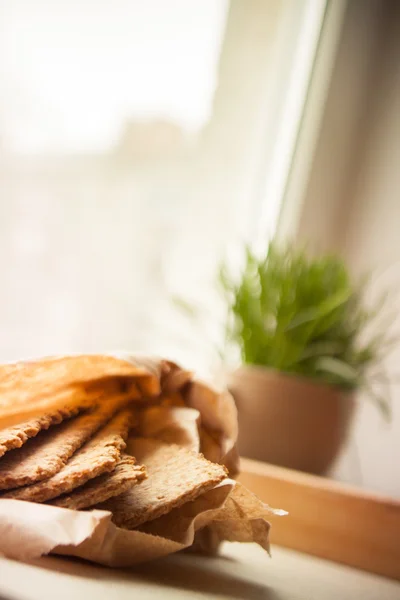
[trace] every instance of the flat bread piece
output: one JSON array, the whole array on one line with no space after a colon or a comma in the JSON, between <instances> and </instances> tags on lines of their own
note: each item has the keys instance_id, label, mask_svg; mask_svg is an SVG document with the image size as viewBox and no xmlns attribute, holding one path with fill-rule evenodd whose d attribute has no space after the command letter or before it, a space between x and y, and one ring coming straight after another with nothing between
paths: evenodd
<instances>
[{"instance_id":1,"label":"flat bread piece","mask_svg":"<svg viewBox=\"0 0 400 600\"><path fill-rule=\"evenodd\" d=\"M150 521L195 498L216 485L226 477L226 470L223 466L209 462L202 455L174 444L167 444L151 439L139 438L128 441L128 450L139 462L144 464L148 477L140 486L136 486L117 497L96 506L96 508L111 511L113 515L113 522L118 526L128 529L132 529L146 522Z\"/></svg>"},{"instance_id":2,"label":"flat bread piece","mask_svg":"<svg viewBox=\"0 0 400 600\"><path fill-rule=\"evenodd\" d=\"M38 482L50 477L59 472L76 450L79 448L119 410L125 407L130 402L130 398L124 394L106 398L90 413L81 415L48 430L40 433L34 438L29 440L20 448L6 453L0 460L0 490L7 490Z\"/></svg>"},{"instance_id":3,"label":"flat bread piece","mask_svg":"<svg viewBox=\"0 0 400 600\"><path fill-rule=\"evenodd\" d=\"M126 446L126 440L134 419L134 414L132 408L127 408L118 413L114 417L74 454L60 471L48 479L26 486L15 489L5 493L0 497L17 499L34 502L44 502L65 493L69 492L101 474L112 471L120 458L121 452Z\"/></svg>"},{"instance_id":4,"label":"flat bread piece","mask_svg":"<svg viewBox=\"0 0 400 600\"><path fill-rule=\"evenodd\" d=\"M103 502L126 491L142 481L146 478L146 473L145 468L141 465L136 465L136 460L132 457L124 454L121 459L117 464L112 472L102 475L91 480L82 486L76 489L69 494L65 494L51 501L50 504L61 507L78 510L92 507L98 503Z\"/></svg>"},{"instance_id":5,"label":"flat bread piece","mask_svg":"<svg viewBox=\"0 0 400 600\"><path fill-rule=\"evenodd\" d=\"M36 436L40 431L45 430L54 425L60 424L64 420L72 417L82 410L80 407L76 406L66 406L48 414L24 421L16 425L0 430L0 457L4 455L7 451L19 448L31 438Z\"/></svg>"},{"instance_id":6,"label":"flat bread piece","mask_svg":"<svg viewBox=\"0 0 400 600\"><path fill-rule=\"evenodd\" d=\"M59 408L49 412L45 412L24 420L20 420L13 425L0 429L0 457L10 450L19 448L31 438L36 436L40 431L45 430L52 426L60 423L64 420L82 412L92 409L104 399L108 396L114 396L122 393L122 382L115 380L90 383L84 388L79 386L70 388L57 392L55 396L58 404L60 404ZM134 398L137 391L130 387L129 390L123 390L125 392Z\"/></svg>"}]
</instances>

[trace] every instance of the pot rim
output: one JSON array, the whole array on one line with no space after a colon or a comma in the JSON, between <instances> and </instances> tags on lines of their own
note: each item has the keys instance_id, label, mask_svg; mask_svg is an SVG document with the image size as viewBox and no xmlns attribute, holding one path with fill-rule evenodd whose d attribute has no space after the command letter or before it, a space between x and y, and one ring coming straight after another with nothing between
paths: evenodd
<instances>
[{"instance_id":1,"label":"pot rim","mask_svg":"<svg viewBox=\"0 0 400 600\"><path fill-rule=\"evenodd\" d=\"M237 367L230 370L231 374L240 376L241 375L248 376L252 375L264 380L266 375L272 375L277 378L287 379L302 385L310 386L324 390L328 389L336 393L340 393L350 397L354 396L358 389L347 389L336 385L323 382L317 380L300 374L284 371L271 367L260 365L243 363Z\"/></svg>"}]
</instances>

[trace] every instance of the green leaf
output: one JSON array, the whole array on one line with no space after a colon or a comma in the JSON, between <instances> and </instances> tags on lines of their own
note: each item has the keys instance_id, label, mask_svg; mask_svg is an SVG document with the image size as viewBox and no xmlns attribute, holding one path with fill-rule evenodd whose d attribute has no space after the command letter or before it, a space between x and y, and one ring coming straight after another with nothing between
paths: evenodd
<instances>
[{"instance_id":1,"label":"green leaf","mask_svg":"<svg viewBox=\"0 0 400 600\"><path fill-rule=\"evenodd\" d=\"M325 300L318 305L312 307L296 315L288 326L287 329L288 331L308 322L322 320L327 315L339 307L344 305L348 301L351 296L351 290L348 289L344 290L340 290L335 294Z\"/></svg>"},{"instance_id":2,"label":"green leaf","mask_svg":"<svg viewBox=\"0 0 400 600\"><path fill-rule=\"evenodd\" d=\"M318 358L315 364L316 371L323 371L327 373L336 377L349 385L356 385L358 380L359 376L358 372L352 367L339 359L331 357L326 356Z\"/></svg>"}]
</instances>

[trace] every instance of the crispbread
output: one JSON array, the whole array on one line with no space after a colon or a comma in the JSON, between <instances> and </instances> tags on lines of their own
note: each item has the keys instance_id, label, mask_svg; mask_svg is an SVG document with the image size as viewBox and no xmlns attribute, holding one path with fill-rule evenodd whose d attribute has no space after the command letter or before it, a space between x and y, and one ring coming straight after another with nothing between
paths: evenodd
<instances>
[{"instance_id":1,"label":"crispbread","mask_svg":"<svg viewBox=\"0 0 400 600\"><path fill-rule=\"evenodd\" d=\"M44 359L37 361L0 365L0 427L8 427L22 421L42 415L46 412L53 412L64 405L68 398L70 404L86 400L86 405L94 404L90 400L91 391L87 390L95 383L95 396L98 396L100 387L111 380L123 384L136 382L145 395L159 394L159 383L155 376L143 368L112 356L94 355L79 355Z\"/></svg>"},{"instance_id":2,"label":"crispbread","mask_svg":"<svg viewBox=\"0 0 400 600\"><path fill-rule=\"evenodd\" d=\"M141 482L146 476L145 468L141 465L136 465L135 459L129 455L124 455L111 473L104 474L89 481L82 486L76 489L70 494L65 494L49 502L56 506L73 509L77 510L90 507L100 502L103 502L126 491L136 484Z\"/></svg>"},{"instance_id":3,"label":"crispbread","mask_svg":"<svg viewBox=\"0 0 400 600\"><path fill-rule=\"evenodd\" d=\"M104 399L91 413L79 416L58 426L38 434L35 438L31 439L21 448L12 450L4 455L0 460L0 490L6 490L34 483L43 480L52 476L62 468L75 451L79 448L105 423L119 410L123 408L130 402L130 398L124 394Z\"/></svg>"},{"instance_id":4,"label":"crispbread","mask_svg":"<svg viewBox=\"0 0 400 600\"><path fill-rule=\"evenodd\" d=\"M0 430L0 457L4 455L7 451L20 447L31 438L36 436L41 430L45 430L52 426L60 423L66 419L76 415L81 409L77 406L66 406L53 412L31 419L10 427Z\"/></svg>"},{"instance_id":5,"label":"crispbread","mask_svg":"<svg viewBox=\"0 0 400 600\"><path fill-rule=\"evenodd\" d=\"M117 414L99 431L74 454L60 471L46 480L12 490L2 495L3 498L11 498L36 502L43 502L64 494L84 484L91 479L107 472L112 471L120 458L121 451L126 447L126 441L134 416L132 408L126 408Z\"/></svg>"},{"instance_id":6,"label":"crispbread","mask_svg":"<svg viewBox=\"0 0 400 600\"><path fill-rule=\"evenodd\" d=\"M189 501L194 499L220 482L226 477L226 471L224 467L209 462L201 455L174 444L165 444L156 440L140 438L128 441L128 450L139 462L144 464L149 478L139 486L133 488L114 498L96 506L97 508L111 511L116 525L129 529L133 529L145 522L152 520Z\"/></svg>"}]
</instances>

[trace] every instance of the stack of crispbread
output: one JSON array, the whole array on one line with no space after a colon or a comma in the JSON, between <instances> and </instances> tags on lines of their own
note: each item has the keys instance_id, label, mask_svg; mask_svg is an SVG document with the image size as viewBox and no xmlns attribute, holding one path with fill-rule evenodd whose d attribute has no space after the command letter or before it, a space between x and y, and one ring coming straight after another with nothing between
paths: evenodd
<instances>
[{"instance_id":1,"label":"stack of crispbread","mask_svg":"<svg viewBox=\"0 0 400 600\"><path fill-rule=\"evenodd\" d=\"M225 467L207 460L197 451L164 440L141 437L140 423L147 408L166 405L184 406L183 396L176 392L167 393L172 380L167 369L156 374L145 368L111 356L90 356L82 355L0 366L0 497L50 504L69 509L99 508L111 511L115 525L127 529L135 529L162 516L207 492L227 477ZM175 388L186 385L189 377L188 373L180 372Z\"/></svg>"}]
</instances>

